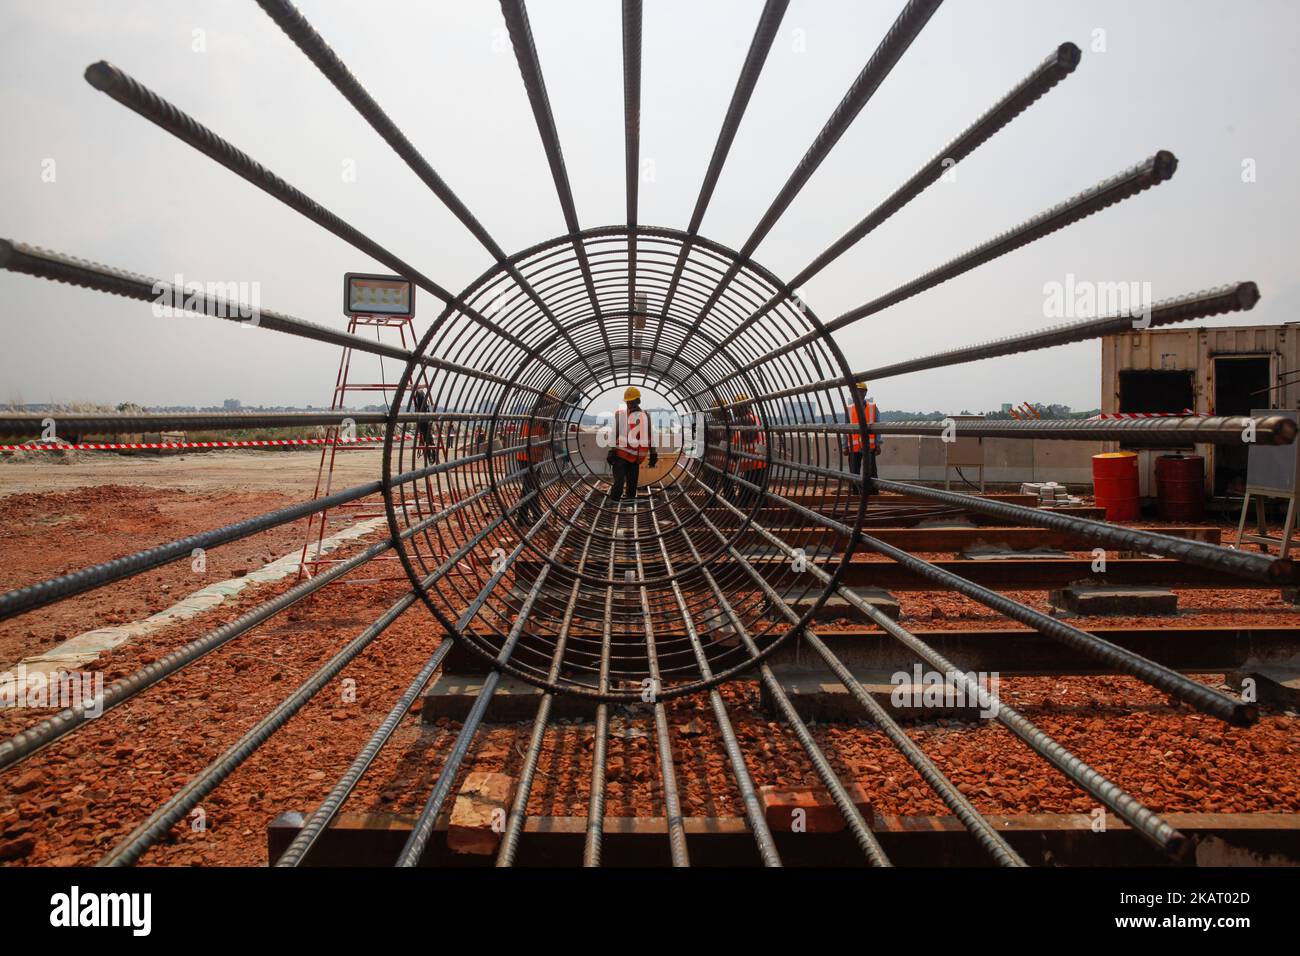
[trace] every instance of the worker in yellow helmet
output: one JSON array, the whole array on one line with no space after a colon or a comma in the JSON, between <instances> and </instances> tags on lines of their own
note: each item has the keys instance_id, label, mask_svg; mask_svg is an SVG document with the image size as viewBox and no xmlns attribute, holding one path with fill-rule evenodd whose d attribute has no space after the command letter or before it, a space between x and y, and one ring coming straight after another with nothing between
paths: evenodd
<instances>
[{"instance_id":1,"label":"worker in yellow helmet","mask_svg":"<svg viewBox=\"0 0 1300 956\"><path fill-rule=\"evenodd\" d=\"M612 472L612 481L608 499L612 501L635 500L641 464L648 460L651 467L655 467L658 462L657 450L653 447L649 415L641 409L641 392L636 386L629 386L624 393L624 406L615 412L615 441L607 456Z\"/></svg>"},{"instance_id":2,"label":"worker in yellow helmet","mask_svg":"<svg viewBox=\"0 0 1300 956\"><path fill-rule=\"evenodd\" d=\"M873 479L877 476L876 459L880 452L879 437L874 433L868 434L866 455L864 455L862 434L857 430L847 433L842 449L848 454L851 472L863 480L856 482L864 494L870 494L871 490L865 479ZM878 409L869 391L867 382L860 381L855 384L855 389L860 396L867 426L874 425L878 420ZM850 402L847 408L849 424L858 425L859 420L856 402Z\"/></svg>"}]
</instances>

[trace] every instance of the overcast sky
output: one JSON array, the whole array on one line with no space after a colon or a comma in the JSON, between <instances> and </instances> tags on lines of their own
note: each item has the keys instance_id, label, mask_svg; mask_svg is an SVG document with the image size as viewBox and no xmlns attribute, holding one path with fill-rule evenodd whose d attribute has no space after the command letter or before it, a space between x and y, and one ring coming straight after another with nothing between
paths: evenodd
<instances>
[{"instance_id":1,"label":"overcast sky","mask_svg":"<svg viewBox=\"0 0 1300 956\"><path fill-rule=\"evenodd\" d=\"M1173 181L839 333L853 368L862 368L1044 326L1044 283L1076 280L1149 282L1156 299L1244 278L1258 281L1264 298L1243 324L1300 320L1296 226L1300 222L1299 3L1249 0L1075 2L948 0L933 18L755 256L779 275L791 275L923 164L1066 39L1084 49L1077 73L843 258L803 290L811 308L829 320L1165 147L1181 160ZM340 328L343 272L387 270L89 86L81 74L92 61L108 59L441 283L458 291L491 263L479 246L254 3L244 0L4 0L0 47L0 235L170 280L259 282L261 306ZM496 2L301 0L300 9L509 252L563 232L563 220ZM338 349L202 317L156 318L147 304L0 272L6 328L0 355L0 400L210 405L234 396L249 404L329 404ZM901 0L793 0L701 230L730 247L740 246L902 6ZM642 150L655 172L640 185L644 223L685 227L762 3L757 0L648 0L645 6ZM535 0L528 7L583 227L621 222L624 199L619 3ZM1100 347L1096 342L883 381L872 386L881 408L981 410L1026 400L1092 407L1099 403ZM420 329L437 314L431 296L416 293ZM1254 160L1256 182L1242 182L1245 159Z\"/></svg>"}]
</instances>

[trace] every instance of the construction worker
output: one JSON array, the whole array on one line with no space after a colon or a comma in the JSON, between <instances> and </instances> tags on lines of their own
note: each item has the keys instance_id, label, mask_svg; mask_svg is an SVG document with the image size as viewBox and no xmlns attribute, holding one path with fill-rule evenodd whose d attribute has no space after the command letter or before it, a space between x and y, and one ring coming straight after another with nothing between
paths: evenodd
<instances>
[{"instance_id":1,"label":"construction worker","mask_svg":"<svg viewBox=\"0 0 1300 956\"><path fill-rule=\"evenodd\" d=\"M705 416L703 461L706 466L700 469L700 481L705 488L711 491L720 490L720 483L723 477L721 473L726 467L725 447L717 442L724 433L729 419L725 399L716 399Z\"/></svg>"},{"instance_id":2,"label":"construction worker","mask_svg":"<svg viewBox=\"0 0 1300 956\"><path fill-rule=\"evenodd\" d=\"M608 501L632 500L636 498L640 465L648 459L650 466L655 467L658 462L658 455L651 442L651 424L648 414L640 408L641 392L636 386L629 386L624 393L624 407L615 412L615 445L608 451L607 458L612 470L612 481Z\"/></svg>"},{"instance_id":3,"label":"construction worker","mask_svg":"<svg viewBox=\"0 0 1300 956\"><path fill-rule=\"evenodd\" d=\"M874 432L868 435L868 453L864 456L863 451L862 436L858 430L847 433L842 449L849 454L851 472L862 479L854 484L861 488L863 494L871 494L871 489L866 483L866 479L873 479L877 476L876 459L880 452L879 437ZM868 384L863 380L854 385L862 403L868 427L878 422L878 409L868 390ZM857 405L851 402L847 407L849 423L855 425L859 424Z\"/></svg>"},{"instance_id":4,"label":"construction worker","mask_svg":"<svg viewBox=\"0 0 1300 956\"><path fill-rule=\"evenodd\" d=\"M541 519L540 488L536 468L550 453L550 439L552 431L552 420L556 411L556 397L553 392L548 392L534 410L533 417L521 424L519 442L526 445L515 454L521 476L519 521L532 525Z\"/></svg>"},{"instance_id":5,"label":"construction worker","mask_svg":"<svg viewBox=\"0 0 1300 956\"><path fill-rule=\"evenodd\" d=\"M731 439L733 453L734 471L738 477L752 484L762 486L766 468L767 444L761 421L754 405L744 405L733 412L732 422L733 429ZM758 492L736 482L728 482L728 497L738 504L748 504ZM735 401L739 403L749 400L746 394L739 394Z\"/></svg>"}]
</instances>

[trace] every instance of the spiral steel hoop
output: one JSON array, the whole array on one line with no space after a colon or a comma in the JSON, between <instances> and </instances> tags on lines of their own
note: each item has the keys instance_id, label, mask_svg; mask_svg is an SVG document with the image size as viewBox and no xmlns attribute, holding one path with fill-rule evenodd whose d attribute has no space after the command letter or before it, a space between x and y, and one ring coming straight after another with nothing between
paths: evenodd
<instances>
[{"instance_id":1,"label":"spiral steel hoop","mask_svg":"<svg viewBox=\"0 0 1300 956\"><path fill-rule=\"evenodd\" d=\"M490 487L478 509L398 541L398 553L425 604L455 639L508 674L549 690L606 700L665 699L707 689L752 668L799 629L758 593L733 603L755 646L744 646L702 574L710 566L718 584L742 586L741 569L715 566L728 549L752 550L762 545L748 523L763 503L737 477L779 488L802 481L801 467L831 469L843 476L828 491L851 491L846 441L796 429L832 420L856 399L839 384L783 402L754 402L751 411L731 414L729 403L810 381L843 380L851 374L843 355L806 304L788 297L769 316L718 347L745 317L784 287L776 275L716 243L672 229L603 227L541 243L490 269L458 297L537 351L521 357L511 342L467 321L452 307L442 313L415 350L391 407L385 450L385 499L395 537L450 500ZM627 383L635 373L672 405L686 438L698 440L699 457L679 453L655 487L662 497L619 503L604 501L577 517L574 490L605 492L601 461L577 423L602 393ZM455 423L448 446L468 452L501 443L531 443L535 452L475 461L412 485L389 486L387 478L420 461L420 445L399 418L413 410L410 383L428 355L509 378L508 388L475 374L437 376L428 395L432 408L470 410L480 418ZM509 509L526 487L558 477L538 499L546 520L531 534L526 510L499 528L438 588L418 587L440 556L454 550L486 520ZM715 511L725 539L706 554L696 555L670 502L680 498ZM599 690L600 653L607 587L631 594L644 587L657 646L648 648L640 599L615 602L608 690ZM800 623L810 621L835 586L816 584L793 561L773 572L772 585L811 601ZM824 560L836 583L853 554L804 529L789 542L807 561ZM828 512L847 525L859 525L866 508L862 496L828 494ZM554 677L552 661L569 593L576 582L579 594L561 668ZM674 585L685 594L705 652L698 660L683 630ZM529 557L493 586L494 560L523 540ZM561 336L541 322L537 303L519 286L522 276L564 324ZM693 324L719 276L736 273L704 322ZM508 661L497 661L510 629L525 614L525 630ZM550 567L546 588L529 608L524 598L541 568ZM630 253L636 255L639 296L631 299L625 281ZM661 302L683 262L667 312L650 311L645 300ZM583 259L591 268L599 309L592 310L583 275ZM608 515L638 509L640 520L615 529ZM767 362L763 357L799 336L810 341ZM746 519L717 507L717 497L742 504ZM614 366L610 366L600 322L610 327ZM565 528L571 536L554 558L549 553ZM579 383L566 393L553 367ZM701 465L706 458L725 467L723 477ZM524 481L501 485L523 469ZM755 366L742 376L729 377L745 364ZM658 677L652 675L651 657L658 654ZM573 570L585 548L585 570Z\"/></svg>"}]
</instances>

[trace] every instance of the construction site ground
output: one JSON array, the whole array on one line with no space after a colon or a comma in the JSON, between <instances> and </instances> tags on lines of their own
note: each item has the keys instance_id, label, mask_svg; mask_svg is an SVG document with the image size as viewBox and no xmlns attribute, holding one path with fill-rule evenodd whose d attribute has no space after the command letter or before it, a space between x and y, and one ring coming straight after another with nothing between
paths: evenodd
<instances>
[{"instance_id":1,"label":"construction site ground","mask_svg":"<svg viewBox=\"0 0 1300 956\"><path fill-rule=\"evenodd\" d=\"M0 777L0 864L91 865L408 589L404 580L330 586L20 764ZM60 461L27 456L0 465L0 589L7 590L310 498L317 478L318 450L135 457L88 452ZM1240 730L1172 704L1165 695L1133 679L1106 677L1003 677L1002 698L1157 812L1300 812L1300 728L1295 713L1264 706L1258 725ZM436 647L442 630L417 602L339 676L354 681L355 699L332 688L319 694L202 803L203 827L181 826L143 858L147 865L266 865L267 826L282 810L313 810ZM0 672L89 629L138 620L213 582L247 573L303 545L304 525L300 521L210 551L202 574L184 560L0 624ZM1096 804L996 723L944 719L907 724L908 731L983 813L1089 812ZM432 787L460 726L451 718L423 724L417 703L344 809L415 815ZM941 814L947 811L900 754L870 725L820 724L812 730L842 779L860 784L877 813ZM738 816L743 812L707 700L698 695L667 706L683 803L690 816ZM741 680L723 690L755 784L788 787L816 786L816 774L794 737L761 708L757 682ZM609 735L608 816L661 816L662 803L652 721L642 712L616 708ZM528 813L585 816L594 733L590 722L555 720L548 732ZM250 587L211 611L122 645L91 664L109 683L292 586L291 578ZM1300 612L1274 590L1179 589L1179 626L1235 624L1300 626ZM951 592L899 592L904 625L928 629L1016 625ZM519 772L532 721L485 727L461 770ZM340 455L335 489L373 478L377 455ZM0 707L0 734L11 735L49 713ZM1151 618L1073 618L1079 627L1152 624ZM1012 597L1047 611L1046 591L1018 591ZM344 557L376 539L383 531L342 548ZM820 630L863 626L846 620L821 624ZM1206 674L1200 679L1219 686L1224 675Z\"/></svg>"}]
</instances>

